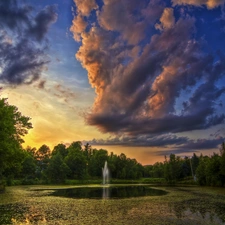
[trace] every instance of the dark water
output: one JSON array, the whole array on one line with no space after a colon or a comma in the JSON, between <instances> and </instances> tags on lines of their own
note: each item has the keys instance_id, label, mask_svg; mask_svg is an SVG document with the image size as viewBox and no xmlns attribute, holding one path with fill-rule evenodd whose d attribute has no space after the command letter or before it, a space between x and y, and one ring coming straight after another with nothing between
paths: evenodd
<instances>
[{"instance_id":1,"label":"dark water","mask_svg":"<svg viewBox=\"0 0 225 225\"><path fill-rule=\"evenodd\" d=\"M56 190L52 193L50 195L63 197L74 198L93 198L97 199L108 198L119 198L117 199L134 197L149 196L158 196L167 194L167 192L162 190L156 189L151 188L147 186L125 186L117 187L119 186L115 187L101 187L97 188L87 187L80 188L60 189Z\"/></svg>"}]
</instances>

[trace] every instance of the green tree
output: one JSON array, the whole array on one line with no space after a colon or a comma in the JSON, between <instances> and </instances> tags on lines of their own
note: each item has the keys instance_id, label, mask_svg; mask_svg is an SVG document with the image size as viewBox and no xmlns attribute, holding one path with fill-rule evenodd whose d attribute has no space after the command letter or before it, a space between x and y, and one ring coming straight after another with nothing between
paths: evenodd
<instances>
[{"instance_id":1,"label":"green tree","mask_svg":"<svg viewBox=\"0 0 225 225\"><path fill-rule=\"evenodd\" d=\"M224 186L225 184L225 142L223 142L221 146L220 152L221 154L221 163L220 167L221 181L221 185Z\"/></svg>"},{"instance_id":2,"label":"green tree","mask_svg":"<svg viewBox=\"0 0 225 225\"><path fill-rule=\"evenodd\" d=\"M196 174L196 170L199 164L199 157L194 153L191 159L191 163L194 176Z\"/></svg>"},{"instance_id":3,"label":"green tree","mask_svg":"<svg viewBox=\"0 0 225 225\"><path fill-rule=\"evenodd\" d=\"M111 152L108 158L108 166L110 170L110 175L112 178L116 178L117 172L116 164L117 162L118 156L112 152Z\"/></svg>"},{"instance_id":4,"label":"green tree","mask_svg":"<svg viewBox=\"0 0 225 225\"><path fill-rule=\"evenodd\" d=\"M37 160L42 161L46 160L50 158L51 152L50 148L46 145L45 144L43 145L35 152L35 156Z\"/></svg>"},{"instance_id":5,"label":"green tree","mask_svg":"<svg viewBox=\"0 0 225 225\"><path fill-rule=\"evenodd\" d=\"M59 145L55 146L52 152L52 156L57 155L58 153L62 156L63 160L68 154L68 150L64 144L57 144Z\"/></svg>"},{"instance_id":6,"label":"green tree","mask_svg":"<svg viewBox=\"0 0 225 225\"><path fill-rule=\"evenodd\" d=\"M207 185L214 186L221 186L220 173L221 162L221 158L218 154L214 153L211 157L206 166L206 181Z\"/></svg>"},{"instance_id":7,"label":"green tree","mask_svg":"<svg viewBox=\"0 0 225 225\"><path fill-rule=\"evenodd\" d=\"M152 175L153 165L145 165L144 167L144 171L143 176L146 177L154 177Z\"/></svg>"},{"instance_id":8,"label":"green tree","mask_svg":"<svg viewBox=\"0 0 225 225\"><path fill-rule=\"evenodd\" d=\"M22 163L22 176L26 178L27 179L33 179L35 178L36 166L37 166L36 164L36 160L29 154L27 154L27 155L24 159Z\"/></svg>"},{"instance_id":9,"label":"green tree","mask_svg":"<svg viewBox=\"0 0 225 225\"><path fill-rule=\"evenodd\" d=\"M183 160L182 159L181 168L181 178L186 178L184 177L192 176L192 172L193 168L192 164L193 164L190 158L186 156L185 156Z\"/></svg>"},{"instance_id":10,"label":"green tree","mask_svg":"<svg viewBox=\"0 0 225 225\"><path fill-rule=\"evenodd\" d=\"M53 155L50 160L49 165L47 169L47 173L48 177L49 178L51 182L56 183L64 183L66 178L70 171L69 167L66 164L63 160L62 154L58 153L54 155Z\"/></svg>"},{"instance_id":11,"label":"green tree","mask_svg":"<svg viewBox=\"0 0 225 225\"><path fill-rule=\"evenodd\" d=\"M102 175L102 168L104 167L105 161L108 161L108 151L103 149L97 150L98 149L93 149L92 152L91 158L90 158L88 166L89 172L90 175L93 176L101 177Z\"/></svg>"},{"instance_id":12,"label":"green tree","mask_svg":"<svg viewBox=\"0 0 225 225\"><path fill-rule=\"evenodd\" d=\"M203 156L201 155L199 159L199 163L198 167L196 171L196 175L198 183L201 185L205 185L207 184L207 180L206 178L207 174L206 169L207 171L207 164L208 164L210 159L209 158L208 156Z\"/></svg>"},{"instance_id":13,"label":"green tree","mask_svg":"<svg viewBox=\"0 0 225 225\"><path fill-rule=\"evenodd\" d=\"M88 143L87 142L84 146L84 151L85 157L86 157L89 162L92 154L92 148L90 144Z\"/></svg>"},{"instance_id":14,"label":"green tree","mask_svg":"<svg viewBox=\"0 0 225 225\"><path fill-rule=\"evenodd\" d=\"M28 130L32 128L32 124L30 122L30 118L22 115L21 112L19 112L17 107L9 104L6 99L2 98L4 99L0 99L0 180L3 175L3 173L7 170L5 169L9 170L14 167L21 160L20 155L22 149L21 145L24 141L23 140L23 136L27 134Z\"/></svg>"},{"instance_id":15,"label":"green tree","mask_svg":"<svg viewBox=\"0 0 225 225\"><path fill-rule=\"evenodd\" d=\"M160 178L164 177L164 164L161 162L156 162L152 167L151 171L150 176L156 178Z\"/></svg>"},{"instance_id":16,"label":"green tree","mask_svg":"<svg viewBox=\"0 0 225 225\"><path fill-rule=\"evenodd\" d=\"M50 148L46 145L45 144L41 146L35 153L35 158L37 161L37 165L38 169L37 170L37 174L38 178L46 178L46 172L49 162L51 154L51 152Z\"/></svg>"},{"instance_id":17,"label":"green tree","mask_svg":"<svg viewBox=\"0 0 225 225\"><path fill-rule=\"evenodd\" d=\"M122 153L117 157L116 164L116 178L123 179L125 179L127 176L126 166L127 162L127 158L125 154L123 153Z\"/></svg>"},{"instance_id":18,"label":"green tree","mask_svg":"<svg viewBox=\"0 0 225 225\"><path fill-rule=\"evenodd\" d=\"M73 142L68 148L68 154L65 159L65 162L70 169L71 170L71 174L70 177L76 179L81 179L85 178L88 174L87 173L87 161L85 156L84 156L81 144L81 142Z\"/></svg>"},{"instance_id":19,"label":"green tree","mask_svg":"<svg viewBox=\"0 0 225 225\"><path fill-rule=\"evenodd\" d=\"M181 177L182 171L182 161L180 157L176 156L174 155L176 154L170 154L170 157L168 162L166 159L164 168L165 174L165 179L170 183L174 183L178 181Z\"/></svg>"},{"instance_id":20,"label":"green tree","mask_svg":"<svg viewBox=\"0 0 225 225\"><path fill-rule=\"evenodd\" d=\"M33 148L29 146L27 146L25 150L27 152L32 156L35 157L35 154L37 150L35 149L37 148Z\"/></svg>"}]
</instances>

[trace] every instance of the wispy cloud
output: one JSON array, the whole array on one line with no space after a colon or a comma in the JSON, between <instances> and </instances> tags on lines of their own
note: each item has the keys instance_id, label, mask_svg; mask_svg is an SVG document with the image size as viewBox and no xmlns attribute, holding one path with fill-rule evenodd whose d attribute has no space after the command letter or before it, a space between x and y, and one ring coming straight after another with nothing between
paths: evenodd
<instances>
[{"instance_id":1,"label":"wispy cloud","mask_svg":"<svg viewBox=\"0 0 225 225\"><path fill-rule=\"evenodd\" d=\"M225 0L172 0L172 3L175 5L191 5L201 7L201 6L205 6L209 9L214 9L212 8L218 7L224 5L225 1Z\"/></svg>"}]
</instances>

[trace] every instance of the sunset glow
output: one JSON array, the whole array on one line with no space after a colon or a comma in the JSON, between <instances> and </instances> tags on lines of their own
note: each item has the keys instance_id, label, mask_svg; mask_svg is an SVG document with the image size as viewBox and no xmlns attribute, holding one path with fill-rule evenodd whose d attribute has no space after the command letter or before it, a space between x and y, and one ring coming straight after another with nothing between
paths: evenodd
<instances>
[{"instance_id":1,"label":"sunset glow","mask_svg":"<svg viewBox=\"0 0 225 225\"><path fill-rule=\"evenodd\" d=\"M221 144L225 139L225 38L225 23L224 0L110 0L8 0L0 2L0 88L0 96L8 99L9 103L17 106L24 115L31 117L33 128L25 138L24 148L28 145L37 148L44 144L51 148L60 143L68 144L74 141L88 142L95 148L103 148L117 154L123 153L143 164L153 164L157 161L163 161L165 155L172 153L182 156L188 156L194 153L210 155L214 152L218 152Z\"/></svg>"}]
</instances>

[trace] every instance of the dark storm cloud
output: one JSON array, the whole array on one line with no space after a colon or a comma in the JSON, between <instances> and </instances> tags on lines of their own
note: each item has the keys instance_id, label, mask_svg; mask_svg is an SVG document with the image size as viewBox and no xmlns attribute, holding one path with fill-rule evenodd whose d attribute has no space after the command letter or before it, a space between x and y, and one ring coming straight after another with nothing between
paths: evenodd
<instances>
[{"instance_id":1,"label":"dark storm cloud","mask_svg":"<svg viewBox=\"0 0 225 225\"><path fill-rule=\"evenodd\" d=\"M27 6L22 6L20 7L17 0L4 0L0 2L0 25L1 29L7 27L11 29L20 28L22 23L26 24L26 25L30 23L29 20L29 13L31 12L32 8L33 7Z\"/></svg>"},{"instance_id":2,"label":"dark storm cloud","mask_svg":"<svg viewBox=\"0 0 225 225\"><path fill-rule=\"evenodd\" d=\"M56 9L56 7L54 6L46 6L43 10L38 13L34 19L35 22L33 26L28 30L28 34L33 36L39 41L43 40L43 39L48 31L49 28L52 23L56 22L57 18L57 14L55 13Z\"/></svg>"},{"instance_id":3,"label":"dark storm cloud","mask_svg":"<svg viewBox=\"0 0 225 225\"><path fill-rule=\"evenodd\" d=\"M1 47L2 47L0 51L1 65L3 69L0 76L0 80L5 83L17 85L24 83L29 84L36 80L40 77L41 73L48 61L43 50L34 48L32 44L26 39L22 39L16 44L9 44L1 43Z\"/></svg>"},{"instance_id":4,"label":"dark storm cloud","mask_svg":"<svg viewBox=\"0 0 225 225\"><path fill-rule=\"evenodd\" d=\"M55 22L57 17L53 7L51 6L47 7L38 13L36 17L33 18L32 13L32 7L25 5L18 1L10 0L8 1L1 1L0 6L0 70L0 81L7 84L19 85L24 83L29 84L38 79L43 71L46 67L49 61L46 54L47 47L45 43L41 45L36 42L41 40L45 37L51 23Z\"/></svg>"},{"instance_id":5,"label":"dark storm cloud","mask_svg":"<svg viewBox=\"0 0 225 225\"><path fill-rule=\"evenodd\" d=\"M170 132L175 133L187 131L196 130L206 129L212 126L223 123L224 119L225 119L225 115L223 114L219 116L218 115L207 117L212 114L212 110L207 108L208 109L202 110L195 114L184 116L169 115L162 118L144 119L137 119L130 117L126 116L110 117L107 114L104 118L101 114L99 117L95 116L94 120L88 122L92 125L98 126L102 124L101 131L106 132L108 131L114 133L118 132L127 134L131 135L154 134L162 134Z\"/></svg>"},{"instance_id":6,"label":"dark storm cloud","mask_svg":"<svg viewBox=\"0 0 225 225\"><path fill-rule=\"evenodd\" d=\"M190 140L186 143L178 147L176 147L170 150L157 151L157 154L160 155L179 154L183 154L191 152L197 152L203 150L211 149L215 149L219 150L220 148L221 143L225 142L223 137L220 137L216 139L204 139Z\"/></svg>"},{"instance_id":7,"label":"dark storm cloud","mask_svg":"<svg viewBox=\"0 0 225 225\"><path fill-rule=\"evenodd\" d=\"M219 149L219 146L223 143L224 139L223 137L220 137L216 139L198 139L195 141L192 140L181 146L183 147L181 148L188 149L200 150L205 149L211 149L215 148Z\"/></svg>"},{"instance_id":8,"label":"dark storm cloud","mask_svg":"<svg viewBox=\"0 0 225 225\"><path fill-rule=\"evenodd\" d=\"M215 138L205 139L200 139L194 140L187 137L179 137L175 135L171 134L166 134L162 135L150 135L128 136L121 136L113 137L106 139L94 139L90 141L83 141L92 145L117 145L126 146L149 147L163 147L165 150L157 150L156 154L161 156L172 154L182 154L184 155L188 153L198 152L202 150L215 149L219 150L221 145L225 141L224 137L219 136ZM148 154L152 154L152 152L145 152Z\"/></svg>"},{"instance_id":9,"label":"dark storm cloud","mask_svg":"<svg viewBox=\"0 0 225 225\"><path fill-rule=\"evenodd\" d=\"M87 123L95 126L101 131L133 137L148 135L160 135L168 133L175 133L194 130L200 130L224 123L225 115L216 109L225 92L224 85L218 85L225 76L225 57L220 52L209 51L210 47L206 40L198 34L197 19L185 13L175 12L176 8L165 6L165 2L160 0L148 1L140 1L145 4L136 5L135 10L128 6L127 0L113 1L103 0L103 6L90 8L89 12L96 10L97 21L91 22L77 32L71 28L75 36L79 36L80 48L76 56L88 73L89 80L97 95L91 112L87 114L86 119ZM76 18L83 16L79 12L79 5L77 5L77 14L74 21L80 21L80 24L88 23L88 19L81 21ZM211 4L212 9L222 4ZM173 1L174 6L179 1Z\"/></svg>"},{"instance_id":10,"label":"dark storm cloud","mask_svg":"<svg viewBox=\"0 0 225 225\"><path fill-rule=\"evenodd\" d=\"M142 135L134 137L128 136L123 136L119 137L119 136L106 139L94 139L90 141L87 142L91 144L92 145L114 145L133 146L143 146L158 147L171 145L175 146L183 144L187 142L189 138L185 137L177 137L176 135L170 134L166 134L168 135L153 136L155 135Z\"/></svg>"}]
</instances>

